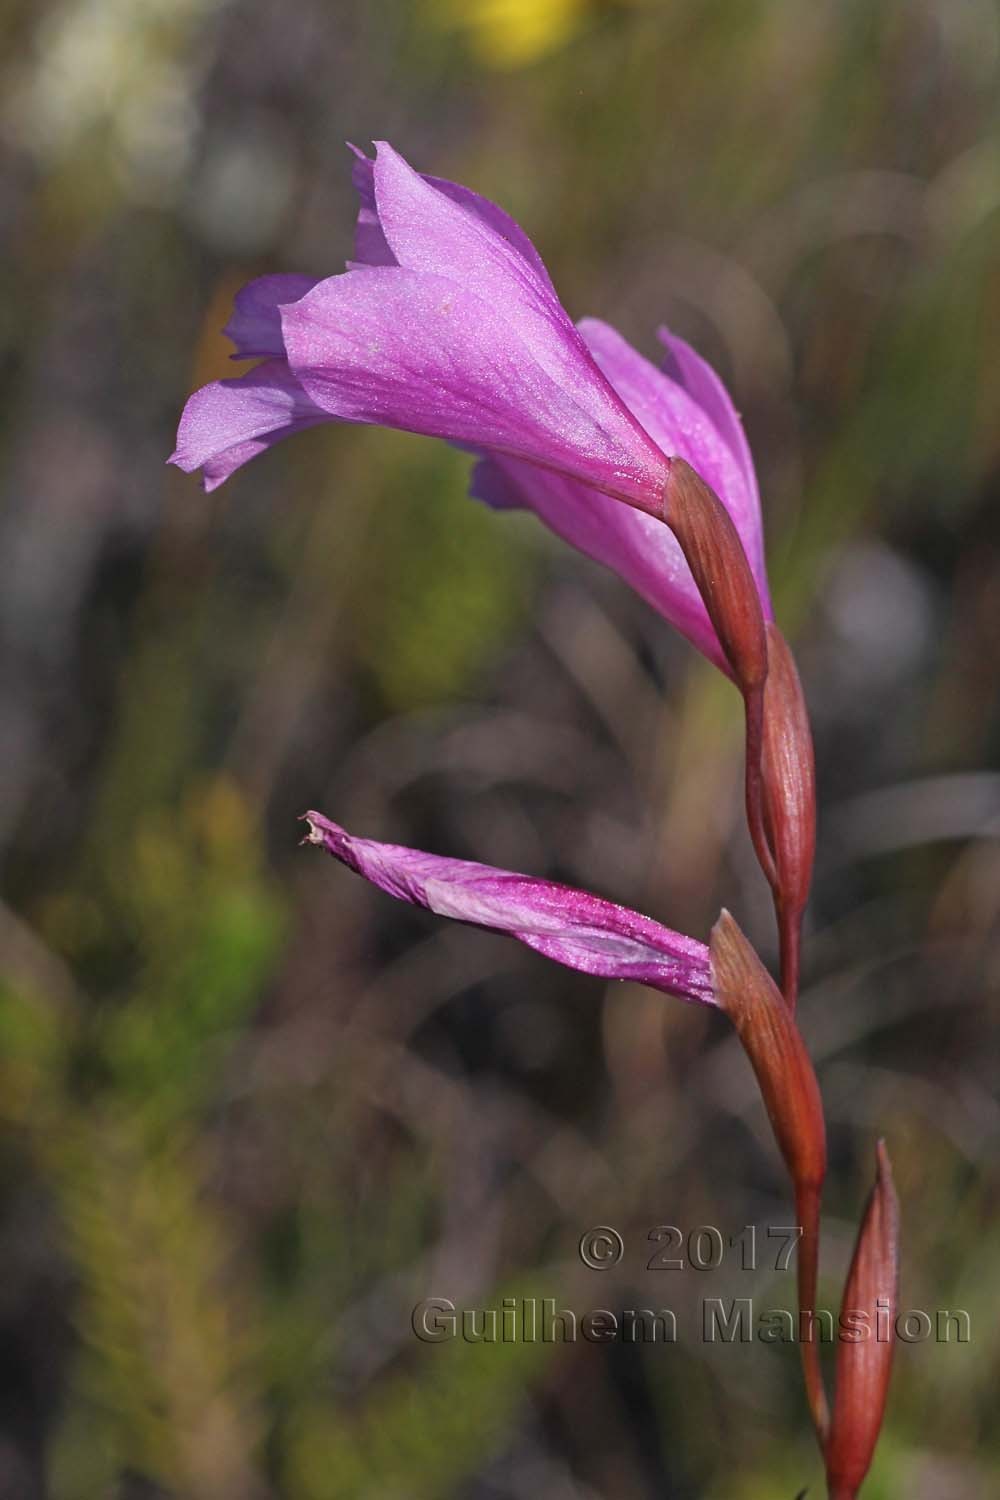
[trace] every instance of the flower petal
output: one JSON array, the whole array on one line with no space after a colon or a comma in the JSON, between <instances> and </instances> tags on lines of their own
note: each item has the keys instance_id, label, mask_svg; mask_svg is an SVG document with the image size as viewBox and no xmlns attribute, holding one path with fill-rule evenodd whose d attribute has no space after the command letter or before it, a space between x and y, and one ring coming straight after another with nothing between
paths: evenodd
<instances>
[{"instance_id":1,"label":"flower petal","mask_svg":"<svg viewBox=\"0 0 1000 1500\"><path fill-rule=\"evenodd\" d=\"M350 421L377 423L508 453L572 473L636 506L657 510L669 468L664 458L646 436L637 444L632 423L603 381L581 364L572 378L553 379L520 337L520 321L502 301L485 302L456 281L435 274L394 267L372 267L325 279L298 301L281 309L282 326L289 364L310 398L331 416Z\"/></svg>"},{"instance_id":2,"label":"flower petal","mask_svg":"<svg viewBox=\"0 0 1000 1500\"><path fill-rule=\"evenodd\" d=\"M434 182L418 174L387 142L376 142L377 156L371 167L375 207L386 243L399 266L450 277L490 300L500 295L506 302L543 315L553 325L560 327L576 345L580 343L572 322L561 305L540 257L523 231L495 205L465 189L448 192L454 185Z\"/></svg>"},{"instance_id":3,"label":"flower petal","mask_svg":"<svg viewBox=\"0 0 1000 1500\"><path fill-rule=\"evenodd\" d=\"M657 336L668 352L659 368L675 383L684 388L702 409L742 466L748 490L757 493L757 483L751 455L742 421L725 386L715 370L685 341L662 325L657 331Z\"/></svg>"},{"instance_id":4,"label":"flower petal","mask_svg":"<svg viewBox=\"0 0 1000 1500\"><path fill-rule=\"evenodd\" d=\"M180 421L176 449L168 461L189 473L202 468L204 489L211 491L229 477L235 470L290 434L329 419L327 413L313 402L282 360L268 360L237 378L218 381L202 387L189 398Z\"/></svg>"},{"instance_id":5,"label":"flower petal","mask_svg":"<svg viewBox=\"0 0 1000 1500\"><path fill-rule=\"evenodd\" d=\"M544 263L528 236L513 219L494 203L462 185L427 174L420 174L423 182L456 204L474 214L518 252L552 295L556 295ZM379 219L375 193L374 161L352 146L355 156L352 177L360 202L355 241L354 265L386 265L399 263L388 244Z\"/></svg>"},{"instance_id":6,"label":"flower petal","mask_svg":"<svg viewBox=\"0 0 1000 1500\"><path fill-rule=\"evenodd\" d=\"M664 453L684 458L723 501L735 524L754 574L766 618L772 618L764 555L761 517L756 483L748 484L745 463L732 447L731 423L716 426L714 410L639 354L612 327L596 319L584 319L579 327L597 362L618 393ZM698 396L704 396L709 368L701 362ZM686 378L691 376L692 362L685 364Z\"/></svg>"},{"instance_id":7,"label":"flower petal","mask_svg":"<svg viewBox=\"0 0 1000 1500\"><path fill-rule=\"evenodd\" d=\"M500 307L537 364L572 393L625 450L633 449L658 468L656 448L631 409L616 399L584 341L561 304L537 253L521 230L495 206L480 199L476 210L430 184L385 142L377 142L377 157L372 168L375 202L379 223L388 247L401 267L450 279L492 309Z\"/></svg>"},{"instance_id":8,"label":"flower petal","mask_svg":"<svg viewBox=\"0 0 1000 1500\"><path fill-rule=\"evenodd\" d=\"M689 1001L715 1004L706 945L668 930L651 919L590 894L558 884L467 861L446 858L395 845L356 838L317 812L307 813L308 841L322 846L343 863L394 897L462 922L506 933L546 956L569 967L606 979L629 979Z\"/></svg>"},{"instance_id":9,"label":"flower petal","mask_svg":"<svg viewBox=\"0 0 1000 1500\"><path fill-rule=\"evenodd\" d=\"M266 356L284 357L284 350L279 309L282 304L295 302L317 284L317 278L294 273L266 275L250 282L238 291L234 299L233 313L223 332L237 347L232 359Z\"/></svg>"},{"instance_id":10,"label":"flower petal","mask_svg":"<svg viewBox=\"0 0 1000 1500\"><path fill-rule=\"evenodd\" d=\"M676 538L666 525L579 482L513 459L501 456L481 460L474 468L469 492L495 509L530 508L550 530L581 552L615 572L719 668L728 674L730 669Z\"/></svg>"},{"instance_id":11,"label":"flower petal","mask_svg":"<svg viewBox=\"0 0 1000 1500\"><path fill-rule=\"evenodd\" d=\"M665 327L657 329L657 335L668 352L660 367L667 377L686 390L702 409L739 464L744 482L744 490L751 516L746 531L737 523L756 574L758 565L747 543L750 535L756 535L762 548L762 529L759 491L750 448L742 421L724 384L714 369L685 341ZM759 560L763 564L763 554Z\"/></svg>"},{"instance_id":12,"label":"flower petal","mask_svg":"<svg viewBox=\"0 0 1000 1500\"><path fill-rule=\"evenodd\" d=\"M376 206L373 170L375 162L349 142L349 147L355 158L352 167L352 182L359 199L359 209L355 227L353 260L347 263L349 269L358 269L364 266L390 266L399 264L384 235Z\"/></svg>"},{"instance_id":13,"label":"flower petal","mask_svg":"<svg viewBox=\"0 0 1000 1500\"><path fill-rule=\"evenodd\" d=\"M651 517L617 504L587 485L500 455L482 459L472 474L471 493L499 510L521 506L533 510L550 529L587 555L611 568L723 671L731 670L675 535ZM597 360L621 396L665 452L688 460L714 487L733 518L747 553L766 617L771 614L764 559L758 490L743 429L721 382L709 366L680 340L671 339L671 362L684 384L653 367L606 324L587 318L579 326Z\"/></svg>"},{"instance_id":14,"label":"flower petal","mask_svg":"<svg viewBox=\"0 0 1000 1500\"><path fill-rule=\"evenodd\" d=\"M529 508L525 489L520 488L515 481L512 471L528 467L532 474L548 477L549 471L539 470L535 465L525 466L515 461L481 457L472 468L469 481L469 495L497 511Z\"/></svg>"}]
</instances>

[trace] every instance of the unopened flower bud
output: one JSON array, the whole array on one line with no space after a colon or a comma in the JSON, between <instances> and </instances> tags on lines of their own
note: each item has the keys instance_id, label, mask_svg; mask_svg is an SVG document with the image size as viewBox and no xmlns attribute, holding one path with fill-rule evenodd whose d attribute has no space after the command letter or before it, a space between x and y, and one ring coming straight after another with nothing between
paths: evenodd
<instances>
[{"instance_id":1,"label":"unopened flower bud","mask_svg":"<svg viewBox=\"0 0 1000 1500\"><path fill-rule=\"evenodd\" d=\"M883 1419L891 1371L898 1297L899 1211L885 1142L878 1142L876 1182L867 1205L845 1287L840 1318L841 1337L838 1344L834 1409L826 1452L827 1478L831 1500L853 1500L870 1466Z\"/></svg>"}]
</instances>

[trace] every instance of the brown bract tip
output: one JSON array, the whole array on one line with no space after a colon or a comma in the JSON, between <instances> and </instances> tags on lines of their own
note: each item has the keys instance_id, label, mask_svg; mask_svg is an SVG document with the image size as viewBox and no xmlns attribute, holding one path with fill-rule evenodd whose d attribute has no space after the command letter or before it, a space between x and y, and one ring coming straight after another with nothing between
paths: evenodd
<instances>
[{"instance_id":1,"label":"brown bract tip","mask_svg":"<svg viewBox=\"0 0 1000 1500\"><path fill-rule=\"evenodd\" d=\"M899 1215L890 1162L884 1141L878 1141L876 1180L867 1204L845 1286L840 1316L834 1408L826 1454L828 1484L831 1495L853 1497L868 1472L883 1420L891 1373L898 1302Z\"/></svg>"},{"instance_id":2,"label":"brown bract tip","mask_svg":"<svg viewBox=\"0 0 1000 1500\"><path fill-rule=\"evenodd\" d=\"M719 497L686 461L673 455L664 494L664 520L676 536L736 680L745 695L761 687L767 675L767 653L762 609L758 589L735 524Z\"/></svg>"}]
</instances>

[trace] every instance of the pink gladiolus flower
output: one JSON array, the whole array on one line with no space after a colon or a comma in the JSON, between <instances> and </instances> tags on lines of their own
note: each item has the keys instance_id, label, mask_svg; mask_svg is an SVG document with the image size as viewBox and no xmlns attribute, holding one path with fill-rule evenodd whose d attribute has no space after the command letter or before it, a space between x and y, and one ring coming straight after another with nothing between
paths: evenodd
<instances>
[{"instance_id":1,"label":"pink gladiolus flower","mask_svg":"<svg viewBox=\"0 0 1000 1500\"><path fill-rule=\"evenodd\" d=\"M267 277L243 289L227 331L241 357L265 355L270 359L241 380L216 382L193 395L182 417L173 461L186 470L203 468L208 488L220 483L258 451L300 427L332 419L396 427L512 455L567 472L650 512L658 511L669 468L666 457L611 388L559 301L542 263L523 234L500 209L464 189L426 180L382 142L375 163L360 159L356 175L362 197L355 260L345 273L311 284L304 278Z\"/></svg>"},{"instance_id":2,"label":"pink gladiolus flower","mask_svg":"<svg viewBox=\"0 0 1000 1500\"><path fill-rule=\"evenodd\" d=\"M758 491L743 428L721 381L691 348L663 330L667 360L659 370L606 325L591 319L573 326L530 239L501 209L463 186L417 174L390 146L380 142L374 162L357 152L353 176L360 200L354 256L346 272L323 280L274 274L251 283L238 294L226 333L237 348L234 357L264 360L240 378L211 383L190 397L181 420L173 462L187 471L202 469L206 489L217 487L245 462L295 431L328 420L381 424L448 439L483 456L473 478L473 493L494 505L528 507L571 544L615 570L710 658L727 670L725 657L676 537L660 523L671 456L682 456L724 502L747 554L765 616L770 617Z\"/></svg>"},{"instance_id":3,"label":"pink gladiolus flower","mask_svg":"<svg viewBox=\"0 0 1000 1500\"><path fill-rule=\"evenodd\" d=\"M413 849L354 837L317 812L309 812L307 841L321 846L351 869L396 898L468 924L503 932L563 965L604 979L629 979L688 1001L715 1004L709 949L703 944L674 932L647 917L589 893L551 882L464 860L436 856Z\"/></svg>"}]
</instances>

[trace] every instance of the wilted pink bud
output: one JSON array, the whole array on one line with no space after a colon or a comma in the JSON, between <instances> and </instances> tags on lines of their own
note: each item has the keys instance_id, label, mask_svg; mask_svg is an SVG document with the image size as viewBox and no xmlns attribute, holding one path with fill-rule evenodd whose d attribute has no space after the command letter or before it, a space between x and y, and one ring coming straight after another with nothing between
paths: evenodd
<instances>
[{"instance_id":1,"label":"wilted pink bud","mask_svg":"<svg viewBox=\"0 0 1000 1500\"><path fill-rule=\"evenodd\" d=\"M816 814L814 753L807 709L793 655L778 626L769 621L765 625L768 655L768 674L764 692L762 774L765 820L775 865L775 899L781 936L783 982L787 999L794 1007L797 992L801 919L809 894L815 850Z\"/></svg>"},{"instance_id":2,"label":"wilted pink bud","mask_svg":"<svg viewBox=\"0 0 1000 1500\"><path fill-rule=\"evenodd\" d=\"M506 934L565 966L606 979L631 980L694 1003L715 1004L709 954L704 944L666 928L647 917L592 894L549 881L472 862L354 836L316 811L305 814L309 829L304 842L318 845L364 878L396 898L453 919Z\"/></svg>"},{"instance_id":3,"label":"wilted pink bud","mask_svg":"<svg viewBox=\"0 0 1000 1500\"><path fill-rule=\"evenodd\" d=\"M883 1418L891 1372L898 1290L899 1216L890 1163L884 1142L878 1142L876 1182L868 1202L845 1287L840 1318L841 1337L838 1344L834 1412L825 1456L830 1500L853 1500L870 1466ZM856 1336L845 1338L845 1331Z\"/></svg>"}]
</instances>

